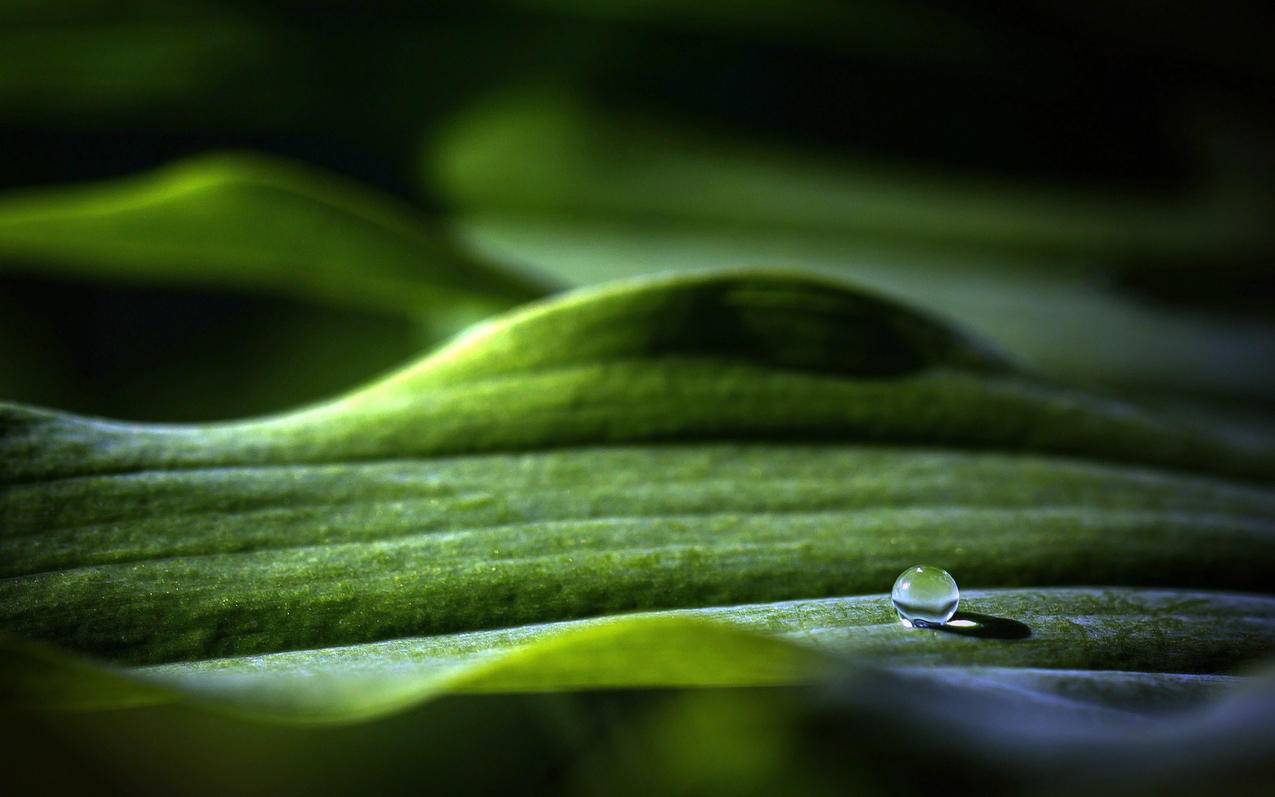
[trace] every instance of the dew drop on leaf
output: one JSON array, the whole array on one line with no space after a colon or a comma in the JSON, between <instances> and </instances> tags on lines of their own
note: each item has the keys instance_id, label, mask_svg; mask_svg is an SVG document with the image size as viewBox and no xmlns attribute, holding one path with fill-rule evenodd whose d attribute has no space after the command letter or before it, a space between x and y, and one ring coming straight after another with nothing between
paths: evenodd
<instances>
[{"instance_id":1,"label":"dew drop on leaf","mask_svg":"<svg viewBox=\"0 0 1275 797\"><path fill-rule=\"evenodd\" d=\"M956 612L959 602L959 590L955 580L947 571L932 565L915 565L902 572L894 583L891 598L902 624L909 627L924 627L946 624Z\"/></svg>"}]
</instances>

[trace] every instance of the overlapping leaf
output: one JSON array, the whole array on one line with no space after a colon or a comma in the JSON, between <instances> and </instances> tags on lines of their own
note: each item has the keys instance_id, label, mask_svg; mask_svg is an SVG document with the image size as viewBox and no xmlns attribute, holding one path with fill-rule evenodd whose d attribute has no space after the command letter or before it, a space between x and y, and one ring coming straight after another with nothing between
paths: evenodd
<instances>
[{"instance_id":1,"label":"overlapping leaf","mask_svg":"<svg viewBox=\"0 0 1275 797\"><path fill-rule=\"evenodd\" d=\"M276 160L249 155L219 155L187 160L148 175L96 185L42 190L7 197L0 209L0 268L12 274L24 270L127 282L152 282L210 287L224 286L305 296L312 299L408 314L447 316L449 312L471 321L543 294L545 286L470 259L408 210L340 179Z\"/></svg>"},{"instance_id":2,"label":"overlapping leaf","mask_svg":"<svg viewBox=\"0 0 1275 797\"><path fill-rule=\"evenodd\" d=\"M126 665L147 665L61 696L69 704L157 699L173 688L251 712L335 720L380 713L447 689L539 689L589 686L772 683L802 679L840 653L878 662L1216 672L1262 657L1275 641L1275 599L1208 590L1262 591L1274 556L1270 452L1179 426L1132 406L1040 382L964 337L918 314L829 283L769 273L731 272L635 282L569 296L481 325L430 357L347 397L288 414L244 422L184 426L126 424L13 406L3 408L0 622L11 634ZM892 623L885 598L837 598L879 592L906 564L942 561L969 587L1023 587L972 594L967 609L1025 622L1034 632L1026 641L912 633ZM57 702L58 686L37 678L18 691ZM674 610L617 619L625 611Z\"/></svg>"},{"instance_id":3,"label":"overlapping leaf","mask_svg":"<svg viewBox=\"0 0 1275 797\"><path fill-rule=\"evenodd\" d=\"M159 420L224 418L280 409L346 389L392 367L481 318L543 294L549 289L536 280L483 265L409 208L327 174L270 158L242 155L213 155L182 161L152 173L105 183L12 193L0 203L0 353L8 366L0 376L0 396L94 413Z\"/></svg>"},{"instance_id":4,"label":"overlapping leaf","mask_svg":"<svg viewBox=\"0 0 1275 797\"><path fill-rule=\"evenodd\" d=\"M1269 323L1236 316L1234 297L1220 308L1195 305L1210 295L1247 296L1252 267L1275 247L1262 203L1237 189L1202 191L1175 199L1110 191L1016 186L956 177L923 179L911 171L756 144L647 114L608 111L568 94L523 91L494 98L455 120L426 152L427 178L458 208L458 228L485 257L539 270L569 284L590 284L662 270L782 263L832 275L947 316L1056 378L1132 388L1271 395Z\"/></svg>"}]
</instances>

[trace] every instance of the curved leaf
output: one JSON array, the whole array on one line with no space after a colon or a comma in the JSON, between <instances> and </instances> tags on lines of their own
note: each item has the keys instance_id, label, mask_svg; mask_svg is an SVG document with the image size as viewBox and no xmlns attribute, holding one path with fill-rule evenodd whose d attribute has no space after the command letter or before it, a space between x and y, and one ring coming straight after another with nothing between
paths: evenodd
<instances>
[{"instance_id":1,"label":"curved leaf","mask_svg":"<svg viewBox=\"0 0 1275 797\"><path fill-rule=\"evenodd\" d=\"M1269 452L1210 437L1110 400L1039 382L961 335L903 308L828 283L768 273L732 272L630 283L562 298L477 327L440 352L346 397L294 413L235 423L176 426L116 423L8 405L1 416L0 626L11 633L126 664L195 663L148 671L210 690L277 713L345 717L388 710L445 687L517 689L626 684L763 683L795 678L815 660L768 637L778 634L878 661L1216 671L1269 650L1269 599L1213 594L1041 589L1047 585L1087 584L1264 590L1275 552L1270 489L1218 479L1219 472L1264 481L1273 472ZM1032 638L1016 642L899 632L882 598L842 598L617 620L612 613L872 593L910 563L941 560L968 587L1025 586L1025 592L972 593L966 606L1034 625ZM703 629L704 616L768 635ZM273 677L288 669L320 676L310 681Z\"/></svg>"},{"instance_id":2,"label":"curved leaf","mask_svg":"<svg viewBox=\"0 0 1275 797\"><path fill-rule=\"evenodd\" d=\"M397 711L445 692L495 692L661 686L688 687L793 684L832 674L846 656L852 664L887 663L904 672L966 688L1017 689L1046 695L1062 693L1099 705L1129 706L1138 699L1156 709L1187 691L1227 685L1231 680L1191 680L1181 674L1234 670L1275 650L1275 599L1225 593L1114 589L976 590L965 597L966 616L1009 616L1031 628L1026 639L998 640L941 631L913 632L897 623L886 596L834 598L638 614L313 649L123 669L94 670L70 659L9 643L9 656L28 661L10 680L11 701L55 708L118 707L183 699L253 717L308 722L349 722ZM1094 671L1127 670L1130 674L1097 678ZM33 679L28 672L37 662L43 672Z\"/></svg>"},{"instance_id":3,"label":"curved leaf","mask_svg":"<svg viewBox=\"0 0 1275 797\"><path fill-rule=\"evenodd\" d=\"M524 91L479 104L449 127L427 152L429 180L458 208L458 230L482 256L544 273L571 285L593 284L652 272L761 264L794 265L839 277L945 315L1059 378L1143 389L1273 395L1271 325L1261 318L1235 318L1235 296L1265 294L1255 262L1263 262L1275 246L1259 202L1237 196L1202 194L1175 201L1117 193L1032 190L961 180L925 182L906 170L889 171L755 146L648 117L608 112L569 97ZM1226 304L1212 308L1195 303L1214 284L1225 286ZM1139 284L1172 284L1188 286L1174 302Z\"/></svg>"},{"instance_id":4,"label":"curved leaf","mask_svg":"<svg viewBox=\"0 0 1275 797\"><path fill-rule=\"evenodd\" d=\"M256 656L167 665L137 671L142 681L169 684L190 694L253 713L296 719L350 720L398 709L443 691L523 691L648 686L709 686L793 683L828 674L835 660L817 653L853 656L856 661L905 665L990 665L1071 670L1122 670L1185 673L1231 670L1275 651L1275 599L1228 594L1150 591L1035 589L971 593L964 605L980 613L1018 618L1033 630L1029 639L996 641L941 632L911 633L896 621L886 596L809 600L607 618ZM764 634L741 634L729 625Z\"/></svg>"},{"instance_id":5,"label":"curved leaf","mask_svg":"<svg viewBox=\"0 0 1275 797\"><path fill-rule=\"evenodd\" d=\"M819 439L1006 448L1102 458L1262 478L1275 470L1275 457L1261 445L1219 438L1116 401L1054 386L1013 371L1002 359L929 319L829 283L762 272L732 272L641 281L575 295L477 326L445 348L413 366L339 400L294 413L261 420L199 426L120 424L13 407L4 413L3 477L16 482L166 468L350 461L587 444L704 439Z\"/></svg>"},{"instance_id":6,"label":"curved leaf","mask_svg":"<svg viewBox=\"0 0 1275 797\"><path fill-rule=\"evenodd\" d=\"M333 176L272 159L245 155L214 155L184 161L146 175L97 184L11 193L0 200L0 351L9 366L0 376L0 396L84 411L156 420L202 420L278 410L346 389L392 367L476 320L547 292L545 283L488 266L463 252L411 210ZM237 389L227 392L219 386L232 380Z\"/></svg>"},{"instance_id":7,"label":"curved leaf","mask_svg":"<svg viewBox=\"0 0 1275 797\"><path fill-rule=\"evenodd\" d=\"M1148 199L1042 191L1007 194L975 181L929 184L905 172L885 173L849 163L782 155L637 116L600 112L563 93L524 92L483 106L457 121L439 143L431 174L448 194L464 205L492 208L567 211L713 223L853 232L868 236L908 236L912 241L1105 255L1132 253L1206 257L1222 251L1263 251L1272 241L1256 214L1206 200L1185 208Z\"/></svg>"},{"instance_id":8,"label":"curved leaf","mask_svg":"<svg viewBox=\"0 0 1275 797\"><path fill-rule=\"evenodd\" d=\"M426 310L469 322L545 293L545 285L489 267L461 253L410 211L341 179L261 156L226 154L189 159L148 175L83 187L46 189L8 196L0 205L0 270L12 272L27 269L124 281L145 281L203 286L229 285L308 296L332 302L424 316Z\"/></svg>"}]
</instances>

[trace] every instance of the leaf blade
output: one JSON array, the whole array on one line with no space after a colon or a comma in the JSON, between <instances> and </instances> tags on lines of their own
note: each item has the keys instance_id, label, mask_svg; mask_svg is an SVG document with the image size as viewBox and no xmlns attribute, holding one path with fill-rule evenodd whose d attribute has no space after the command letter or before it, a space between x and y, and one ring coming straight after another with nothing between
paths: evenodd
<instances>
[{"instance_id":1,"label":"leaf blade","mask_svg":"<svg viewBox=\"0 0 1275 797\"><path fill-rule=\"evenodd\" d=\"M260 420L197 426L123 424L10 406L3 412L3 536L10 576L0 582L0 618L5 629L125 663L156 664L239 656L252 667L285 652L452 633L496 640L512 626L572 621L585 637L648 621L608 618L635 609L696 607L871 592L912 561L939 556L967 586L1035 586L1015 603L1007 592L988 606L1040 622L1055 634L1011 649L962 638L918 660L988 664L1213 668L1266 651L1269 636L1261 597L1164 598L1143 589L1119 599L1140 607L1093 626L1107 653L1077 658L1086 627L1047 615L1045 601L1066 614L1093 603L1093 594L1042 589L1044 585L1088 584L1259 589L1275 554L1268 458L1118 404L1036 381L960 335L906 310L827 283L767 273L730 272L636 282L569 296L484 325L422 362L331 403ZM880 599L842 598L840 606L868 600L871 608L824 618L858 654L896 663L909 661L897 631ZM615 662L592 671L571 655L562 661L489 676L492 689L600 684L624 670ZM655 671L669 679L743 672L774 679L775 639L747 637L737 644L771 653ZM390 679L392 695L431 693L446 680ZM771 606L742 623L783 635L782 612ZM1243 610L1178 617L1193 600L1229 602ZM982 453L917 448L920 443L1002 450ZM731 621L729 609L699 608L693 615ZM632 650L662 650L637 628ZM791 441L818 429L822 445ZM1248 486L1215 474L1246 474ZM819 616L808 601L799 619Z\"/></svg>"}]
</instances>

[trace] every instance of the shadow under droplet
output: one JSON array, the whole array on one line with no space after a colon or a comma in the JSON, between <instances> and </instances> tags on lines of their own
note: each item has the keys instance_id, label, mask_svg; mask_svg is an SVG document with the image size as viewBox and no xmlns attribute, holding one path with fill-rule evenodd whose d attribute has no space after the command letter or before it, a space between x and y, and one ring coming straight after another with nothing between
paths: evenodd
<instances>
[{"instance_id":1,"label":"shadow under droplet","mask_svg":"<svg viewBox=\"0 0 1275 797\"><path fill-rule=\"evenodd\" d=\"M1015 620L971 612L957 612L945 625L930 627L936 630L958 635L992 639L1022 639L1031 636L1030 626Z\"/></svg>"}]
</instances>

